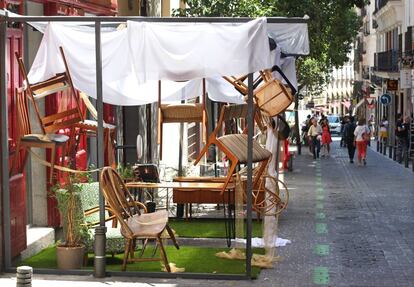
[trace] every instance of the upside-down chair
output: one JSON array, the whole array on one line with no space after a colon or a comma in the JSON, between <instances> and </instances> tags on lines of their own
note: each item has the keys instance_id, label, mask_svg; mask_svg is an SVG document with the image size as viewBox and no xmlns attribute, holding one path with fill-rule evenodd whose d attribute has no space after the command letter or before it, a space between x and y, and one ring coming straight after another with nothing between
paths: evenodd
<instances>
[{"instance_id":1,"label":"upside-down chair","mask_svg":"<svg viewBox=\"0 0 414 287\"><path fill-rule=\"evenodd\" d=\"M72 132L69 144L69 154L73 156L76 151L78 134L96 135L97 129L97 122L93 120L86 120L81 108L81 99L73 84L68 65L63 48L60 47L61 56L65 67L65 71L54 76L44 81L36 83L30 83L28 77L27 71L23 61L17 52L15 54L19 67L20 72L25 82L25 91L31 102L43 133L46 134L51 134L63 129L68 129ZM66 102L71 103L74 107L60 111L51 115L41 116L39 102L42 98L45 98L58 92L62 92L64 97L66 97ZM104 123L105 148L108 156L105 163L111 164L113 160L109 153L113 144L110 139L113 138L116 126Z\"/></svg>"},{"instance_id":2,"label":"upside-down chair","mask_svg":"<svg viewBox=\"0 0 414 287\"><path fill-rule=\"evenodd\" d=\"M61 164L64 164L65 151L69 138L68 136L60 134L49 133L41 134L33 134L31 130L27 99L23 88L17 88L15 92L16 100L16 114L18 119L18 137L16 143L16 147L15 154L10 171L11 176L16 168L17 170L19 155L20 157L20 148L24 148L24 151L29 150L32 148L42 148L51 150L50 172L49 183L52 183L54 167L55 165L56 152L58 148L62 148ZM22 172L28 155L25 153L18 172Z\"/></svg>"},{"instance_id":3,"label":"upside-down chair","mask_svg":"<svg viewBox=\"0 0 414 287\"><path fill-rule=\"evenodd\" d=\"M189 123L193 122L202 124L202 139L204 143L206 142L207 124L207 117L205 105L206 99L206 83L204 78L202 81L203 88L202 99L202 103L193 103L171 104L162 104L161 99L161 81L159 81L158 94L158 133L157 142L160 147L159 154L160 159L162 159L163 149L163 125L167 123Z\"/></svg>"}]
</instances>

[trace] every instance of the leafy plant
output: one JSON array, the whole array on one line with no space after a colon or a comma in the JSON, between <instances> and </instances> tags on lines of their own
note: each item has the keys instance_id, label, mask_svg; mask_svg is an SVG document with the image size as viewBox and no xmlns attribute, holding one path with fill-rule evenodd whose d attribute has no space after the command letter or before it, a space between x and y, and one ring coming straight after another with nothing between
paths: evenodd
<instances>
[{"instance_id":1,"label":"leafy plant","mask_svg":"<svg viewBox=\"0 0 414 287\"><path fill-rule=\"evenodd\" d=\"M128 181L133 180L135 179L135 175L133 169L130 164L126 164L124 167L122 164L118 164L117 169L118 172L124 180Z\"/></svg>"},{"instance_id":2,"label":"leafy plant","mask_svg":"<svg viewBox=\"0 0 414 287\"><path fill-rule=\"evenodd\" d=\"M64 243L61 245L68 247L76 247L81 245L82 243L89 235L87 228L84 224L83 219L83 212L81 208L79 195L82 190L78 176L69 176L64 184L58 184L53 188L57 201L57 206L60 212L62 218L64 238Z\"/></svg>"}]
</instances>

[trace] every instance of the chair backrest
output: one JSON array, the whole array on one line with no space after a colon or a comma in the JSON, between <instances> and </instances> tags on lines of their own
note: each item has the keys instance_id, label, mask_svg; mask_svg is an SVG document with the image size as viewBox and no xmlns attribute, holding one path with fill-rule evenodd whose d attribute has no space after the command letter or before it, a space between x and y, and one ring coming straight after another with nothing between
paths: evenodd
<instances>
[{"instance_id":1,"label":"chair backrest","mask_svg":"<svg viewBox=\"0 0 414 287\"><path fill-rule=\"evenodd\" d=\"M30 134L31 134L31 129L29 116L27 100L24 89L22 88L16 88L16 113L18 120L18 136L19 138L25 135Z\"/></svg>"},{"instance_id":2,"label":"chair backrest","mask_svg":"<svg viewBox=\"0 0 414 287\"><path fill-rule=\"evenodd\" d=\"M81 189L80 194L80 202L83 213L99 206L99 196L100 192L99 187L99 182L90 182L86 183L79 183L80 189ZM95 212L84 216L84 221L87 223L92 223L99 222L99 212ZM110 216L106 210L105 213L105 217L107 218Z\"/></svg>"},{"instance_id":3,"label":"chair backrest","mask_svg":"<svg viewBox=\"0 0 414 287\"><path fill-rule=\"evenodd\" d=\"M60 48L66 71L64 73L60 73L45 81L31 84L28 78L26 69L22 59L17 52L15 54L19 67L20 72L26 84L25 90L28 97L30 98L42 129L43 133L53 133L60 129L70 127L79 122L84 120L81 109L78 95L73 85L64 53L62 48ZM75 107L47 116L42 116L38 104L39 99L41 99L59 92L63 92L63 91L67 92L64 96L70 97L74 99Z\"/></svg>"},{"instance_id":4,"label":"chair backrest","mask_svg":"<svg viewBox=\"0 0 414 287\"><path fill-rule=\"evenodd\" d=\"M133 233L126 222L127 219L132 217L137 214L140 215L141 213L139 208L125 184L124 182L116 170L111 167L106 167L101 171L100 178L100 182L102 191L104 196L107 203L111 208L118 221L121 225L121 229L126 236L132 237Z\"/></svg>"}]
</instances>

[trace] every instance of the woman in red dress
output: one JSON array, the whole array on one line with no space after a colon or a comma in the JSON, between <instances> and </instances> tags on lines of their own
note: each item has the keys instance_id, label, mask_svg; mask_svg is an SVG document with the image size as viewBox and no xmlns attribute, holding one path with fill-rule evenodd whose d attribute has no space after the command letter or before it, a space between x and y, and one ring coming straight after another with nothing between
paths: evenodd
<instances>
[{"instance_id":1,"label":"woman in red dress","mask_svg":"<svg viewBox=\"0 0 414 287\"><path fill-rule=\"evenodd\" d=\"M330 152L330 144L332 141L329 125L328 121L325 119L324 119L321 124L322 130L322 136L321 140L322 146L322 155L320 156L329 156Z\"/></svg>"}]
</instances>

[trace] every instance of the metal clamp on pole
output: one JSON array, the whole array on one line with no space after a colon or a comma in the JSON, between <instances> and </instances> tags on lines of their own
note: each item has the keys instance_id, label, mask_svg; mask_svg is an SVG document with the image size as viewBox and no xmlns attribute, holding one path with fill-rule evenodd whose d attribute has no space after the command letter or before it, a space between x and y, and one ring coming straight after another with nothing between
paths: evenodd
<instances>
[{"instance_id":1,"label":"metal clamp on pole","mask_svg":"<svg viewBox=\"0 0 414 287\"><path fill-rule=\"evenodd\" d=\"M106 276L106 258L105 254L106 238L105 234L106 232L106 227L104 226L97 226L95 229L94 250L95 257L94 258L94 277L98 278L102 278Z\"/></svg>"}]
</instances>

